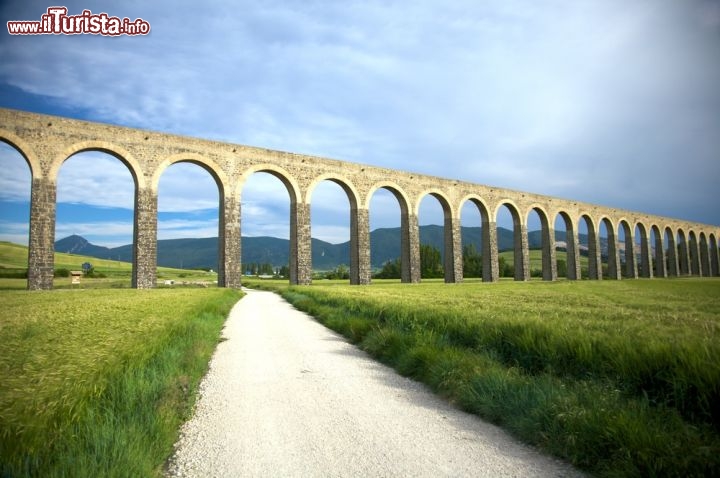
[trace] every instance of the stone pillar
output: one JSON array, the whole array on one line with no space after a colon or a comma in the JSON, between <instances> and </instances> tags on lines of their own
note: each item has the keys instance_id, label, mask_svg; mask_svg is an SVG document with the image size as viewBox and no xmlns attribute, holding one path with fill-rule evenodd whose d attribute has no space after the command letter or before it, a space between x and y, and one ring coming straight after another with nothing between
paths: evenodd
<instances>
[{"instance_id":1,"label":"stone pillar","mask_svg":"<svg viewBox=\"0 0 720 478\"><path fill-rule=\"evenodd\" d=\"M577 280L581 278L581 270L578 234L576 230L573 228L570 230L566 230L566 240L567 262L567 278L570 280Z\"/></svg>"},{"instance_id":2,"label":"stone pillar","mask_svg":"<svg viewBox=\"0 0 720 478\"><path fill-rule=\"evenodd\" d=\"M679 273L678 254L677 247L674 235L668 235L667 255L668 265L668 276L678 277Z\"/></svg>"},{"instance_id":3,"label":"stone pillar","mask_svg":"<svg viewBox=\"0 0 720 478\"><path fill-rule=\"evenodd\" d=\"M44 178L32 179L30 213L28 263L28 275L27 286L28 290L49 290L53 289L54 267L54 247L56 212L56 184Z\"/></svg>"},{"instance_id":4,"label":"stone pillar","mask_svg":"<svg viewBox=\"0 0 720 478\"><path fill-rule=\"evenodd\" d=\"M220 210L219 238L218 283L218 287L241 288L242 267L241 260L241 205L239 199L233 196L224 195L221 199Z\"/></svg>"},{"instance_id":5,"label":"stone pillar","mask_svg":"<svg viewBox=\"0 0 720 478\"><path fill-rule=\"evenodd\" d=\"M311 231L310 230L310 204L296 203L291 203L290 211L290 283L298 285L309 285L312 281Z\"/></svg>"},{"instance_id":6,"label":"stone pillar","mask_svg":"<svg viewBox=\"0 0 720 478\"><path fill-rule=\"evenodd\" d=\"M653 276L650 249L649 235L645 231L641 231L641 254L640 273L641 277L646 278L652 278Z\"/></svg>"},{"instance_id":7,"label":"stone pillar","mask_svg":"<svg viewBox=\"0 0 720 478\"><path fill-rule=\"evenodd\" d=\"M420 244L418 220L417 216L403 212L401 215L401 224L402 236L401 253L402 257L401 262L401 281L405 283L419 283L421 279L420 250Z\"/></svg>"},{"instance_id":8,"label":"stone pillar","mask_svg":"<svg viewBox=\"0 0 720 478\"><path fill-rule=\"evenodd\" d=\"M482 250L483 272L483 282L497 282L499 278L498 247L497 249L497 226L496 222L489 222L483 221L482 228Z\"/></svg>"},{"instance_id":9,"label":"stone pillar","mask_svg":"<svg viewBox=\"0 0 720 478\"><path fill-rule=\"evenodd\" d=\"M370 284L371 280L370 232L369 223L369 209L362 209L354 208L351 210L350 231L350 283L357 285L365 285Z\"/></svg>"},{"instance_id":10,"label":"stone pillar","mask_svg":"<svg viewBox=\"0 0 720 478\"><path fill-rule=\"evenodd\" d=\"M157 194L151 188L141 190L136 188L134 223L133 262L132 287L140 289L147 289L155 287L156 283L157 255Z\"/></svg>"},{"instance_id":11,"label":"stone pillar","mask_svg":"<svg viewBox=\"0 0 720 478\"><path fill-rule=\"evenodd\" d=\"M553 281L557 280L557 267L555 241L555 234L554 227L542 227L542 268L543 280L548 281Z\"/></svg>"},{"instance_id":12,"label":"stone pillar","mask_svg":"<svg viewBox=\"0 0 720 478\"><path fill-rule=\"evenodd\" d=\"M460 221L450 217L445 217L444 226L444 274L446 283L461 283L463 280L463 263L462 250Z\"/></svg>"},{"instance_id":13,"label":"stone pillar","mask_svg":"<svg viewBox=\"0 0 720 478\"><path fill-rule=\"evenodd\" d=\"M654 264L655 269L654 272L655 277L666 278L667 274L665 247L662 234L658 234L656 237L655 251Z\"/></svg>"},{"instance_id":14,"label":"stone pillar","mask_svg":"<svg viewBox=\"0 0 720 478\"><path fill-rule=\"evenodd\" d=\"M515 273L513 278L517 281L528 281L530 278L529 263L529 249L527 235L527 226L523 224L515 224L514 229L514 267Z\"/></svg>"},{"instance_id":15,"label":"stone pillar","mask_svg":"<svg viewBox=\"0 0 720 478\"><path fill-rule=\"evenodd\" d=\"M638 274L636 262L635 249L635 244L634 231L627 229L625 236L625 262L626 274L627 278L637 278Z\"/></svg>"},{"instance_id":16,"label":"stone pillar","mask_svg":"<svg viewBox=\"0 0 720 478\"><path fill-rule=\"evenodd\" d=\"M588 273L589 279L594 280L602 279L602 266L600 252L599 238L593 226L588 223Z\"/></svg>"},{"instance_id":17,"label":"stone pillar","mask_svg":"<svg viewBox=\"0 0 720 478\"><path fill-rule=\"evenodd\" d=\"M620 260L618 248L617 236L611 231L609 225L608 228L608 278L616 280L620 280L622 277L620 265Z\"/></svg>"}]
</instances>

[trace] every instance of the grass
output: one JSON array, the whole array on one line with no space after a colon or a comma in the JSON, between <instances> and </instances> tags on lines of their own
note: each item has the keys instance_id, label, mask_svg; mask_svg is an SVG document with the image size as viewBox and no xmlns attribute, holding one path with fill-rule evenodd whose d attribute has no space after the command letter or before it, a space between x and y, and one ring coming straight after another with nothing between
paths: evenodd
<instances>
[{"instance_id":1,"label":"grass","mask_svg":"<svg viewBox=\"0 0 720 478\"><path fill-rule=\"evenodd\" d=\"M447 285L427 281L414 286L376 281L369 288L326 283L296 288L265 281L261 284L281 290L286 298L405 375L418 379L462 408L501 425L521 439L565 459L594 474L605 476L708 476L720 474L720 417L716 411L720 398L720 279L577 281Z\"/></svg>"},{"instance_id":2,"label":"grass","mask_svg":"<svg viewBox=\"0 0 720 478\"><path fill-rule=\"evenodd\" d=\"M3 309L0 325L0 375L4 379L0 391L0 476L161 476L163 464L171 452L181 423L188 417L198 382L219 339L219 333L230 308L241 296L240 292L226 289L164 289L151 291L133 290L101 290L34 292L20 291L0 291Z\"/></svg>"}]
</instances>

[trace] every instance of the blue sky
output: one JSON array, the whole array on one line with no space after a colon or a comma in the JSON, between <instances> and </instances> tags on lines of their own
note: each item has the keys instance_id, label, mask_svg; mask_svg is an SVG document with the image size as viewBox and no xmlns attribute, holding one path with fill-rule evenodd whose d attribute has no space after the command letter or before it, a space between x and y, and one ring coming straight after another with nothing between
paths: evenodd
<instances>
[{"instance_id":1,"label":"blue sky","mask_svg":"<svg viewBox=\"0 0 720 478\"><path fill-rule=\"evenodd\" d=\"M51 4L30 0L7 0L0 8L0 106L328 157L550 195L719 225L718 190L720 165L720 2L714 0L560 0L414 1L126 2L71 1L63 3L73 15L83 10L149 21L152 29L148 36L110 38L90 35L9 36L4 26L7 20L38 20ZM132 242L132 183L128 171L118 162L95 152L70 158L59 173L57 238L79 233L97 244L113 246ZM174 165L161 179L159 197L159 239L217 235L217 190L206 171L190 165ZM0 147L0 239L26 244L30 179L26 164L10 147ZM288 236L288 199L278 180L260 174L253 176L243 195L243 234ZM348 205L338 186L328 183L317 190L312 206L313 236L333 242L348 241ZM371 228L399 225L399 211L391 195L380 191L371 204ZM430 197L423 202L420 223L441 223L440 206ZM462 212L465 225L479 225L479 217L468 208Z\"/></svg>"}]
</instances>

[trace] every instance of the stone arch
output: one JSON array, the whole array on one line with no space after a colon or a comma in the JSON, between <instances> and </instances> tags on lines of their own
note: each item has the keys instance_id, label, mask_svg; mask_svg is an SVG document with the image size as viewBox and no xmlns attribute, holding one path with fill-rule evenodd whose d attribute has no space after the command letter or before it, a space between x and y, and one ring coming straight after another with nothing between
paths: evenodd
<instances>
[{"instance_id":1,"label":"stone arch","mask_svg":"<svg viewBox=\"0 0 720 478\"><path fill-rule=\"evenodd\" d=\"M675 233L669 225L664 228L664 235L666 239L665 248L666 265L667 275L675 277L680 276L678 260L678 246Z\"/></svg>"},{"instance_id":2,"label":"stone arch","mask_svg":"<svg viewBox=\"0 0 720 478\"><path fill-rule=\"evenodd\" d=\"M527 240L527 233L525 220L525 216L521 215L519 207L510 199L501 199L497 204L494 210L493 216L497 224L497 217L502 207L506 207L509 211L512 218L513 224L514 260L514 279L517 281L526 281L530 279L529 262L529 254Z\"/></svg>"},{"instance_id":3,"label":"stone arch","mask_svg":"<svg viewBox=\"0 0 720 478\"><path fill-rule=\"evenodd\" d=\"M356 188L351 181L344 177L333 173L326 173L328 174L323 174L315 178L308 187L305 196L305 201L310 204L312 195L316 187L322 182L327 180L339 185L346 194L351 208L358 208L360 196Z\"/></svg>"},{"instance_id":4,"label":"stone arch","mask_svg":"<svg viewBox=\"0 0 720 478\"><path fill-rule=\"evenodd\" d=\"M183 153L173 155L164 159L157 167L153 173L151 185L153 191L157 192L159 181L162 175L171 165L179 163L191 163L199 166L209 173L217 183L221 196L227 192L232 192L232 188L229 183L227 176L221 167L211 159L194 153Z\"/></svg>"},{"instance_id":5,"label":"stone arch","mask_svg":"<svg viewBox=\"0 0 720 478\"><path fill-rule=\"evenodd\" d=\"M145 172L137 159L121 146L105 141L84 141L70 146L64 150L53 159L48 172L48 178L51 182L56 183L59 171L64 162L72 156L81 152L96 151L111 155L122 162L128 168L133 179L137 190L142 190L146 188Z\"/></svg>"},{"instance_id":6,"label":"stone arch","mask_svg":"<svg viewBox=\"0 0 720 478\"><path fill-rule=\"evenodd\" d=\"M690 271L690 275L695 275L700 276L702 271L700 265L699 242L697 234L693 229L688 232L688 243Z\"/></svg>"},{"instance_id":7,"label":"stone arch","mask_svg":"<svg viewBox=\"0 0 720 478\"><path fill-rule=\"evenodd\" d=\"M710 265L710 260L708 244L707 238L705 233L702 230L699 234L699 247L700 271L700 275L707 277L707 276L711 276Z\"/></svg>"},{"instance_id":8,"label":"stone arch","mask_svg":"<svg viewBox=\"0 0 720 478\"><path fill-rule=\"evenodd\" d=\"M654 276L657 277L666 278L668 274L667 271L667 262L665 250L666 246L663 233L658 225L654 224L650 227L651 244L654 244Z\"/></svg>"},{"instance_id":9,"label":"stone arch","mask_svg":"<svg viewBox=\"0 0 720 478\"><path fill-rule=\"evenodd\" d=\"M640 259L638 264L639 276L645 278L653 278L653 268L649 233L647 228L644 223L638 221L635 226L635 229L640 232L637 238L635 239L640 241Z\"/></svg>"},{"instance_id":10,"label":"stone arch","mask_svg":"<svg viewBox=\"0 0 720 478\"><path fill-rule=\"evenodd\" d=\"M627 278L638 278L635 252L634 229L630 227L630 222L624 218L620 218L618 222L618 232L623 231L623 239L624 253L623 257L624 261L624 266L623 275Z\"/></svg>"},{"instance_id":11,"label":"stone arch","mask_svg":"<svg viewBox=\"0 0 720 478\"><path fill-rule=\"evenodd\" d=\"M603 225L605 226L607 233L607 278L618 280L622 277L620 265L618 245L618 240L612 220L607 216L602 216L599 222L599 228Z\"/></svg>"},{"instance_id":12,"label":"stone arch","mask_svg":"<svg viewBox=\"0 0 720 478\"><path fill-rule=\"evenodd\" d=\"M466 202L473 203L481 215L481 232L482 280L485 282L496 282L499 278L497 251L497 235L490 232L496 230L495 218L490 216L488 205L480 196L473 194L468 194L460 200L458 209L459 213L463 208Z\"/></svg>"},{"instance_id":13,"label":"stone arch","mask_svg":"<svg viewBox=\"0 0 720 478\"><path fill-rule=\"evenodd\" d=\"M679 269L679 275L691 275L690 263L688 238L685 232L681 227L677 231L677 247L679 258L678 257Z\"/></svg>"},{"instance_id":14,"label":"stone arch","mask_svg":"<svg viewBox=\"0 0 720 478\"><path fill-rule=\"evenodd\" d=\"M424 198L429 195L434 197L439 202L443 212L443 232L444 236L443 253L443 261L444 279L446 283L462 282L462 249L460 233L460 211L454 211L450 201L446 195L441 191L437 189L430 189L420 193L414 206L415 214L419 219L419 211L420 205Z\"/></svg>"},{"instance_id":15,"label":"stone arch","mask_svg":"<svg viewBox=\"0 0 720 478\"><path fill-rule=\"evenodd\" d=\"M310 284L312 280L312 268L310 222L310 205L302 200L302 192L298 182L287 170L270 163L263 163L249 167L243 171L237 183L236 192L238 204L241 200L242 189L250 176L259 172L267 173L279 179L286 189L290 200L290 233L289 280L291 284Z\"/></svg>"},{"instance_id":16,"label":"stone arch","mask_svg":"<svg viewBox=\"0 0 720 478\"><path fill-rule=\"evenodd\" d=\"M328 181L338 185L344 192L348 200L349 208L350 242L349 258L350 266L349 275L351 284L366 284L370 282L369 240L369 228L367 211L358 211L359 195L354 185L346 178L330 172L319 176L312 181L305 194L305 202L312 208L312 196L317 186L324 181Z\"/></svg>"},{"instance_id":17,"label":"stone arch","mask_svg":"<svg viewBox=\"0 0 720 478\"><path fill-rule=\"evenodd\" d=\"M1 129L0 130L0 141L4 142L12 147L24 158L30 169L31 179L39 179L44 177L44 173L42 169L41 164L36 154L31 146L21 138L11 132Z\"/></svg>"},{"instance_id":18,"label":"stone arch","mask_svg":"<svg viewBox=\"0 0 720 478\"><path fill-rule=\"evenodd\" d=\"M278 166L268 163L264 163L249 167L243 171L237 183L236 190L238 199L240 198L244 184L251 175L260 172L269 173L281 181L286 188L290 198L291 204L301 203L301 190L298 182L288 171Z\"/></svg>"},{"instance_id":19,"label":"stone arch","mask_svg":"<svg viewBox=\"0 0 720 478\"><path fill-rule=\"evenodd\" d=\"M709 235L710 261L710 270L711 276L720 276L720 251L718 247L718 242L715 234L711 233Z\"/></svg>"},{"instance_id":20,"label":"stone arch","mask_svg":"<svg viewBox=\"0 0 720 478\"><path fill-rule=\"evenodd\" d=\"M584 220L587 228L588 242L587 250L588 256L588 278L592 280L602 279L602 273L600 251L599 239L596 227L591 215L587 213L581 213L579 222Z\"/></svg>"},{"instance_id":21,"label":"stone arch","mask_svg":"<svg viewBox=\"0 0 720 478\"><path fill-rule=\"evenodd\" d=\"M420 251L418 221L417 215L412 213L411 209L411 203L406 192L399 186L395 183L388 181L374 183L369 189L365 200L366 208L369 210L371 200L374 193L380 189L385 189L391 192L398 202L400 207L401 219L401 282L406 283L416 283L420 281Z\"/></svg>"},{"instance_id":22,"label":"stone arch","mask_svg":"<svg viewBox=\"0 0 720 478\"><path fill-rule=\"evenodd\" d=\"M541 229L542 279L546 281L552 281L557 280L557 266L555 250L555 239L554 224L549 223L549 217L547 212L543 206L538 204L532 204L527 210L525 217L525 224L528 223L530 214L534 211L540 219ZM525 230L526 237L528 233L526 225ZM529 237L525 240L529 245Z\"/></svg>"},{"instance_id":23,"label":"stone arch","mask_svg":"<svg viewBox=\"0 0 720 478\"><path fill-rule=\"evenodd\" d=\"M552 223L557 224L557 219L562 219L565 225L566 261L566 267L567 271L565 275L568 280L578 280L581 276L579 254L579 247L577 227L570 214L563 210L559 210L555 215L555 219Z\"/></svg>"}]
</instances>

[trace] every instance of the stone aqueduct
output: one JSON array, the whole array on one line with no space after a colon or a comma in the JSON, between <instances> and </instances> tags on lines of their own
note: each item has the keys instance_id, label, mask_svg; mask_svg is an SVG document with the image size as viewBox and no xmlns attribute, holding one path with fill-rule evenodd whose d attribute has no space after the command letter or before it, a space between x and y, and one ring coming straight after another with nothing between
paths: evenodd
<instances>
[{"instance_id":1,"label":"stone aqueduct","mask_svg":"<svg viewBox=\"0 0 720 478\"><path fill-rule=\"evenodd\" d=\"M514 221L515 280L526 280L530 278L527 219L532 210L538 214L542 227L542 273L545 280L557 279L554 225L558 215L566 222L568 279L580 279L580 247L577 230L582 220L587 225L588 278L599 279L603 276L600 248L600 225L605 227L608 239L606 276L619 280L624 266L626 277L660 277L686 275L720 276L719 227L505 189L322 158L18 111L0 108L0 140L12 145L28 162L32 175L28 280L28 289L52 289L56 210L56 182L61 164L72 155L86 151L100 151L114 155L130 169L135 185L133 287L152 288L156 283L157 195L159 179L165 168L177 162L197 163L212 175L219 189L219 286L239 287L241 282L241 198L244 181L255 172L268 172L281 180L290 195L290 283L309 284L312 276L310 217L310 201L314 189L321 181L330 180L341 186L349 198L351 232L350 283L369 284L371 275L370 252L369 206L373 193L382 187L392 192L401 207L402 282L420 282L420 251L418 211L421 200L428 194L438 199L444 211L445 251L445 282L460 282L463 278L460 212L468 200L478 208L482 223L483 281L495 281L499 278L496 221L498 209L506 205ZM618 234L623 229L626 246L623 265ZM639 256L636 252L636 229L639 233Z\"/></svg>"}]
</instances>

